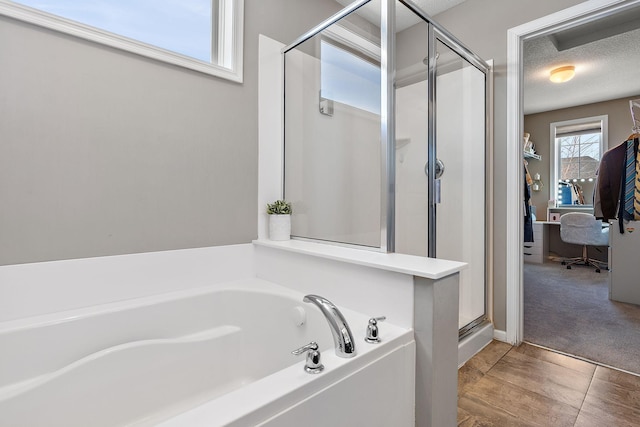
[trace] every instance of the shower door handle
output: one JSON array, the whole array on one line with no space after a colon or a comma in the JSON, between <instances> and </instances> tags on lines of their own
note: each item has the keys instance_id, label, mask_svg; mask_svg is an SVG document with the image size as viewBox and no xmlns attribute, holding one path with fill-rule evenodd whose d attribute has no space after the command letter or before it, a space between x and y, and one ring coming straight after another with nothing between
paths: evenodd
<instances>
[{"instance_id":1,"label":"shower door handle","mask_svg":"<svg viewBox=\"0 0 640 427\"><path fill-rule=\"evenodd\" d=\"M435 174L435 179L437 179L441 178L444 173L445 169L445 165L444 164L440 159L436 159ZM428 163L426 163L424 167L424 170L427 177L429 176L428 169Z\"/></svg>"},{"instance_id":2,"label":"shower door handle","mask_svg":"<svg viewBox=\"0 0 640 427\"><path fill-rule=\"evenodd\" d=\"M435 186L434 197L434 201L437 205L441 203L441 178L444 173L445 169L444 163L440 159L436 159L435 176L434 182ZM424 168L425 173L427 177L429 177L428 168L428 162Z\"/></svg>"}]
</instances>

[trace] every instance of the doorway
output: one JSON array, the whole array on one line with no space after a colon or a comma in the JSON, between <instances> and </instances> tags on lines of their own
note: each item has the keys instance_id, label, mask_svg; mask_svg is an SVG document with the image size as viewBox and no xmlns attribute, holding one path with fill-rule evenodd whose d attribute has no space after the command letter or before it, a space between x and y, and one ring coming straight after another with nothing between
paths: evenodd
<instances>
[{"instance_id":1,"label":"doorway","mask_svg":"<svg viewBox=\"0 0 640 427\"><path fill-rule=\"evenodd\" d=\"M640 5L640 1L588 1L571 8L528 23L510 30L508 34L508 65L507 90L508 138L514 142L522 140L524 115L522 100L523 75L522 52L524 41L589 22L594 22L618 13L624 13ZM523 226L520 202L509 204L507 215L507 322L506 338L510 343L518 344L524 340L523 322L524 318L523 291L523 252L522 248L523 234ZM507 146L507 198L514 201L521 199L521 192L524 185L521 167L523 152L523 145L515 143Z\"/></svg>"}]
</instances>

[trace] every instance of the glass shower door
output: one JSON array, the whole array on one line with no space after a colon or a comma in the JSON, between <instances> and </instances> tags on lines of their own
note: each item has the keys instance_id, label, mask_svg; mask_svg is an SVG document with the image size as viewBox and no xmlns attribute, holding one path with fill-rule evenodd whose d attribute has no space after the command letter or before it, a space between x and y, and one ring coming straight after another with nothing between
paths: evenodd
<instances>
[{"instance_id":1,"label":"glass shower door","mask_svg":"<svg viewBox=\"0 0 640 427\"><path fill-rule=\"evenodd\" d=\"M468 266L460 275L459 329L461 337L486 318L486 149L487 127L486 88L488 70L483 62L442 33L435 25L424 20L396 33L397 54L395 88L395 251L401 253L467 262ZM434 172L430 174L430 164Z\"/></svg>"},{"instance_id":2,"label":"glass shower door","mask_svg":"<svg viewBox=\"0 0 640 427\"><path fill-rule=\"evenodd\" d=\"M450 46L448 41L435 31L436 60L430 74L435 72L434 104L435 124L430 141L430 150L436 158L434 193L430 199L430 220L435 222L435 240L430 236L430 256L469 263L468 267L460 273L460 299L459 326L461 334L483 320L486 312L486 190L486 74Z\"/></svg>"}]
</instances>

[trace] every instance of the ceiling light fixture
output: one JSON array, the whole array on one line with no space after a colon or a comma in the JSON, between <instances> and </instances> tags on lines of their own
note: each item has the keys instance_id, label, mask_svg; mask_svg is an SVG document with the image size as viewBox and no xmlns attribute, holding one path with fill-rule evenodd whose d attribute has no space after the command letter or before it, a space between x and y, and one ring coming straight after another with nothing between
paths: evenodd
<instances>
[{"instance_id":1,"label":"ceiling light fixture","mask_svg":"<svg viewBox=\"0 0 640 427\"><path fill-rule=\"evenodd\" d=\"M549 77L552 82L557 83L561 83L566 82L570 80L574 77L575 73L575 66L564 66L552 70Z\"/></svg>"}]
</instances>

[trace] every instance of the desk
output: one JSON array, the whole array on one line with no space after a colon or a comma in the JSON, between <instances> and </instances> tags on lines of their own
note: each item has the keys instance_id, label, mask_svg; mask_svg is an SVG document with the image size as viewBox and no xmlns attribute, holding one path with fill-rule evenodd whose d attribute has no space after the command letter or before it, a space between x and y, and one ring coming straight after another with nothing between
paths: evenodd
<instances>
[{"instance_id":1,"label":"desk","mask_svg":"<svg viewBox=\"0 0 640 427\"><path fill-rule=\"evenodd\" d=\"M531 263L543 263L547 261L551 253L561 258L568 258L582 256L582 250L581 246L563 242L560 237L560 221L533 221L534 238L534 242L527 242L523 243L523 247L524 261ZM589 247L590 256L607 263L607 252L597 248ZM603 223L603 228L610 224Z\"/></svg>"},{"instance_id":2,"label":"desk","mask_svg":"<svg viewBox=\"0 0 640 427\"><path fill-rule=\"evenodd\" d=\"M559 227L560 222L538 221L533 221L533 242L523 242L523 251L524 261L530 263L544 263L549 254L549 230L548 228L550 224L557 224Z\"/></svg>"},{"instance_id":3,"label":"desk","mask_svg":"<svg viewBox=\"0 0 640 427\"><path fill-rule=\"evenodd\" d=\"M581 212L586 213L593 214L594 210L592 205L563 205L555 207L547 207L547 218L551 220L552 214L558 214L558 217L565 213L572 212Z\"/></svg>"}]
</instances>

